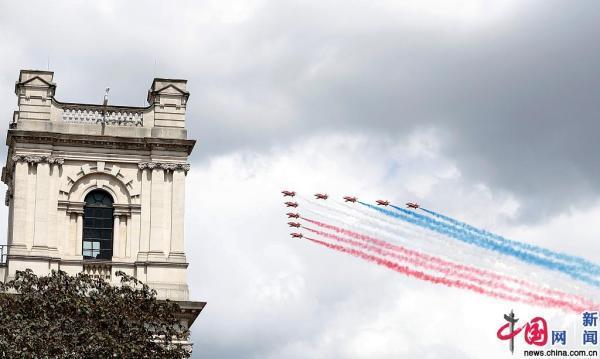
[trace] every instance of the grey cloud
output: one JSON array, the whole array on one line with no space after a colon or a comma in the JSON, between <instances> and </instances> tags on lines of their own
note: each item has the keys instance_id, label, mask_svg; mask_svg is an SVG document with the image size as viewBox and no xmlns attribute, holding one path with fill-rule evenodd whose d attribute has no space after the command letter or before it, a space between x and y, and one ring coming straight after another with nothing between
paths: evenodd
<instances>
[{"instance_id":1,"label":"grey cloud","mask_svg":"<svg viewBox=\"0 0 600 359\"><path fill-rule=\"evenodd\" d=\"M598 199L597 131L598 100L598 13L600 5L593 1L518 2L514 13L487 26L471 25L444 19L424 25L406 15L396 2L322 1L316 3L277 1L261 3L237 2L240 14L233 16L222 2L89 2L0 3L0 52L4 55L0 71L0 106L5 113L0 128L4 132L16 103L12 85L21 67L45 68L49 57L58 85L57 96L62 101L100 102L105 86L111 86L111 103L142 105L153 76L188 78L191 94L188 122L191 137L199 140L192 160L206 166L215 155L245 149L259 152L318 134L322 142L327 140L323 133L368 133L370 138L396 142L420 128L434 128L441 137L444 156L460 167L464 181L484 182L495 192L512 192L523 204L521 220L536 220ZM211 174L218 176L219 167L211 168L189 188L194 210L188 210L188 244L192 298L210 301L194 330L198 357L262 357L285 351L281 346L297 342L313 348L335 318L322 315L332 308L335 315L346 299L354 300L360 292L376 292L378 288L396 288L397 276L385 284L379 275L364 274L347 282L347 273L335 273L324 279L318 265L345 261L325 252L328 261L285 242L309 269L305 276L315 292L303 291L305 297L318 296L319 300L308 313L303 305L275 308L252 301L254 279L231 253L239 250L269 278L277 264L261 255L266 245L276 243L286 228L275 228L271 236L263 237L264 229L272 226L268 211L216 209L224 196L235 202L261 186L281 186L266 175L245 193L234 196L230 188L206 185ZM355 187L373 196L393 192L400 198L411 192L401 188L409 175L440 167L438 163L403 166L383 181L377 174L364 181L365 166L387 148L366 158L337 160L335 153L326 159L348 171ZM452 182L426 201L463 213L488 212L487 198L477 198L468 184ZM372 316L382 312L378 296L356 301ZM448 358L468 355L441 343L431 352ZM430 287L400 282L409 292L438 300L438 293L420 293ZM283 182L311 176L306 162L299 173ZM358 263L338 268L362 274ZM323 165L322 184L333 183ZM575 248L561 239L555 241L558 248ZM483 309L470 317L475 322L482 317ZM449 293L444 295L434 306L443 306ZM344 357L332 348L323 352ZM358 152L368 152L368 146L359 146ZM227 177L239 175L242 165L237 169ZM388 185L372 187L374 182Z\"/></svg>"},{"instance_id":2,"label":"grey cloud","mask_svg":"<svg viewBox=\"0 0 600 359\"><path fill-rule=\"evenodd\" d=\"M433 125L443 130L446 150L456 160L468 178L514 193L523 204L521 219L539 219L568 207L593 202L597 197L598 160L592 155L597 151L599 77L595 68L600 52L595 38L600 26L596 20L600 6L592 1L573 4L566 2L547 4L536 2L518 5L514 13L490 26L466 25L450 21L421 25L390 5L368 5L358 2L306 4L276 2L250 7L248 17L235 20L208 15L213 7L186 2L176 6L154 3L96 6L39 3L41 10L28 15L25 27L18 26L20 6L3 11L2 30L17 48L18 61L3 71L4 78L16 75L19 66L44 66L49 55L59 83L58 96L65 101L99 102L104 85L112 86L113 102L143 105L146 89L153 75L189 78L192 95L189 108L189 133L200 141L194 159L241 148L264 149L298 136L327 131L384 134L410 133L416 128ZM11 94L3 90L3 103L11 103Z\"/></svg>"}]
</instances>

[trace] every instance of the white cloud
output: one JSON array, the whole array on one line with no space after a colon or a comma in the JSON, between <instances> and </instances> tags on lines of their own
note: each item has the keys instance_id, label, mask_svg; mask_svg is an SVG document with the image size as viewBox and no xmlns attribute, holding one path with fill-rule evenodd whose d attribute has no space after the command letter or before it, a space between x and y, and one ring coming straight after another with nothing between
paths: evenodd
<instances>
[{"instance_id":1,"label":"white cloud","mask_svg":"<svg viewBox=\"0 0 600 359\"><path fill-rule=\"evenodd\" d=\"M233 1L115 2L16 2L0 4L0 105L8 119L16 104L12 86L20 68L50 68L55 71L60 101L99 102L105 86L111 86L111 103L142 106L153 75L188 78L192 95L188 110L189 137L199 139L188 180L187 242L192 298L210 302L194 326L197 357L345 358L400 357L507 357L507 348L492 336L510 304L408 279L385 269L288 238L278 190L289 187L308 195L321 190L337 196L355 194L370 200L384 197L394 201L416 200L432 208L508 236L598 260L599 244L595 220L600 214L595 183L596 113L596 11L572 6L541 6L542 2L414 1L324 1L314 2L262 1ZM560 214L535 224L518 225L519 210L532 204L536 213ZM523 318L539 313L538 309L519 306ZM587 200L591 208L576 207Z\"/></svg>"},{"instance_id":2,"label":"white cloud","mask_svg":"<svg viewBox=\"0 0 600 359\"><path fill-rule=\"evenodd\" d=\"M513 308L525 316L542 313L559 318L561 313L489 299L467 292L416 281L368 263L290 238L279 191L284 188L293 189L306 196L320 190L335 195L355 194L372 200L379 196L388 196L397 201L420 197L436 208L451 208L454 215L468 220L474 212L494 229L508 220L504 215L503 203L511 203L511 198L465 181L452 163L438 151L434 132L416 132L404 141L392 138L384 139L363 135L324 135L301 139L263 154L242 152L216 157L193 169L188 176L187 248L190 260L190 282L194 299L208 300L208 305L196 324L193 332L199 357L235 357L239 350L251 358L315 358L480 357L501 358L506 356L506 344L495 339L495 332L502 323L502 314ZM425 178L429 185L426 194L412 185ZM570 245L585 243L586 239L573 237ZM540 240L539 244L553 247L553 240ZM552 236L552 225L544 235ZM447 177L436 173L453 173Z\"/></svg>"}]
</instances>

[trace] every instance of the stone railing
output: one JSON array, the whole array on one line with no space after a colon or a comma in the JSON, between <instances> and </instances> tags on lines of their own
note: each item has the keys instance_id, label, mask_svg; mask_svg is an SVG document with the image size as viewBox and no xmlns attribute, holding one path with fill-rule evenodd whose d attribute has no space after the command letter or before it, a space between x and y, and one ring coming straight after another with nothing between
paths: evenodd
<instances>
[{"instance_id":1,"label":"stone railing","mask_svg":"<svg viewBox=\"0 0 600 359\"><path fill-rule=\"evenodd\" d=\"M88 108L82 107L64 108L63 111L62 120L67 123L88 124L98 124L105 123L106 125L119 126L139 127L143 126L143 113L141 110L131 109L109 108L105 110L102 106L95 106Z\"/></svg>"},{"instance_id":2,"label":"stone railing","mask_svg":"<svg viewBox=\"0 0 600 359\"><path fill-rule=\"evenodd\" d=\"M101 278L107 280L111 280L111 275L112 269L111 265L102 263L88 263L90 264L83 263L83 273L87 274L95 278Z\"/></svg>"}]
</instances>

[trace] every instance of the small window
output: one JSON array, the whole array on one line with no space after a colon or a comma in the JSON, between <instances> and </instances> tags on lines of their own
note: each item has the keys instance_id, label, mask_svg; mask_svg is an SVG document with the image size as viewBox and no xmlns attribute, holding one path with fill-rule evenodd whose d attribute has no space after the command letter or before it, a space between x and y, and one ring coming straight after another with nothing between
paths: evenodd
<instances>
[{"instance_id":1,"label":"small window","mask_svg":"<svg viewBox=\"0 0 600 359\"><path fill-rule=\"evenodd\" d=\"M86 196L85 201L83 220L83 259L99 259L108 260L112 259L113 241L113 202L112 198L107 192L100 190L96 190L91 192Z\"/></svg>"}]
</instances>

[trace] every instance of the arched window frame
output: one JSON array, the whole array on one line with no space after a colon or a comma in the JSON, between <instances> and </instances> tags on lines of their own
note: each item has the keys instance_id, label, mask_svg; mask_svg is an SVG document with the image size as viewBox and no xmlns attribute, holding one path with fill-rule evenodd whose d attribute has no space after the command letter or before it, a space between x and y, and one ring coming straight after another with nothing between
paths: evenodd
<instances>
[{"instance_id":1,"label":"arched window frame","mask_svg":"<svg viewBox=\"0 0 600 359\"><path fill-rule=\"evenodd\" d=\"M110 193L104 190L96 189L89 192L85 197L84 204L82 243L82 252L84 260L111 260L113 255L114 241L114 229L113 224L114 204L114 200Z\"/></svg>"}]
</instances>

